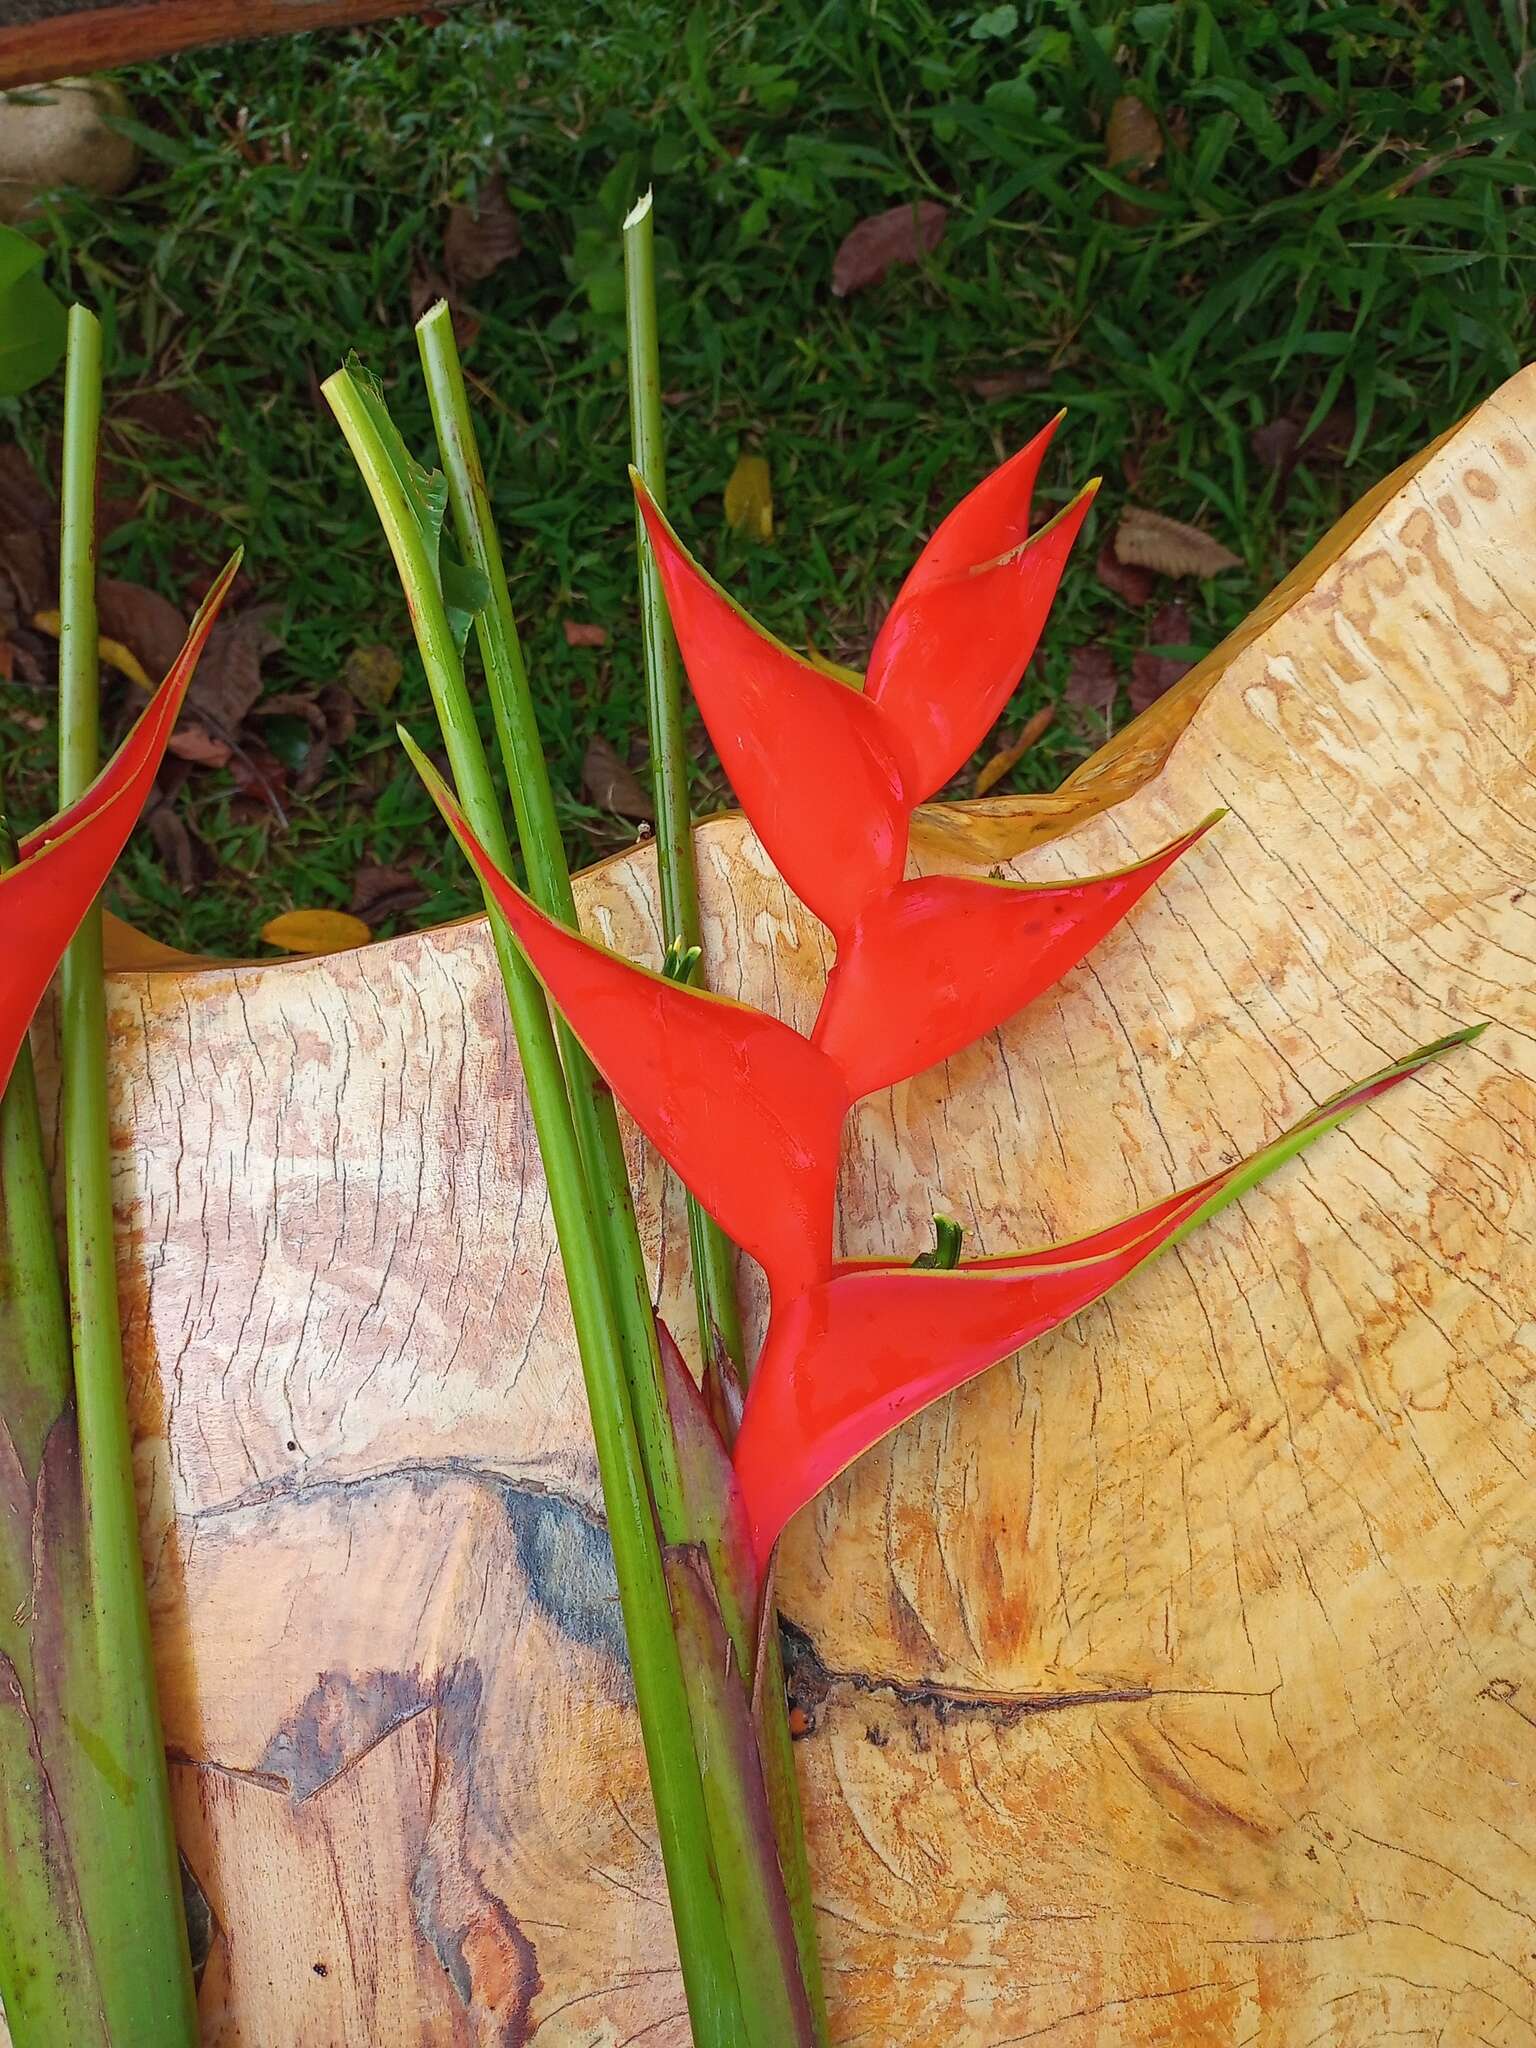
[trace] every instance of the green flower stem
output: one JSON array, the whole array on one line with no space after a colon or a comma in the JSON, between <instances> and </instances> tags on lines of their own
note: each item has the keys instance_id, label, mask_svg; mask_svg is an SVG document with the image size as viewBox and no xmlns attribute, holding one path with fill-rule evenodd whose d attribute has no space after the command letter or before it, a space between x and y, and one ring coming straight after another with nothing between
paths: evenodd
<instances>
[{"instance_id":1,"label":"green flower stem","mask_svg":"<svg viewBox=\"0 0 1536 2048\"><path fill-rule=\"evenodd\" d=\"M636 518L644 665L646 682L663 933L668 946L703 947L688 790L681 664L648 534L637 509ZM651 194L648 190L623 225L632 460L660 510L666 507ZM720 1344L740 1374L744 1367L744 1346L729 1240L690 1192L686 1199L700 1347L707 1362Z\"/></svg>"},{"instance_id":2,"label":"green flower stem","mask_svg":"<svg viewBox=\"0 0 1536 2048\"><path fill-rule=\"evenodd\" d=\"M99 2038L100 2012L90 1955L67 1868L49 1853L42 1758L33 1750L35 1720L30 1707L0 1717L0 1868L0 1992L17 2048L75 2048ZM28 1497L36 1492L48 1433L72 1400L71 1354L31 1047L23 1042L0 1106L0 1426ZM9 1664L20 1703L36 1701L30 1517L9 1513L0 1518L0 1669ZM0 870L15 865L17 850L0 795Z\"/></svg>"},{"instance_id":3,"label":"green flower stem","mask_svg":"<svg viewBox=\"0 0 1536 2048\"><path fill-rule=\"evenodd\" d=\"M594 1434L618 1585L692 2025L698 2048L734 2048L744 2037L741 2002L715 1874L708 1853L708 1826L684 1680L616 1319L555 1037L543 994L494 905L487 899L492 935L517 1040L563 1261ZM352 377L343 369L322 386L369 489L404 586L460 800L477 835L499 864L510 861L510 850L432 558Z\"/></svg>"},{"instance_id":4,"label":"green flower stem","mask_svg":"<svg viewBox=\"0 0 1536 2048\"><path fill-rule=\"evenodd\" d=\"M574 931L580 927L523 658L447 304L439 301L419 322L416 330L455 526L467 561L488 580L491 602L474 617L500 749L532 895L541 908ZM601 1224L611 1298L618 1319L635 1422L664 1539L671 1544L686 1540L680 1481L668 1417L649 1288L613 1097L564 1020L557 1018L556 1029L578 1146L591 1200Z\"/></svg>"},{"instance_id":5,"label":"green flower stem","mask_svg":"<svg viewBox=\"0 0 1536 2048\"><path fill-rule=\"evenodd\" d=\"M636 528L663 931L669 946L702 948L684 733L681 665L648 532L637 510ZM764 1681L758 1716L760 1757L800 1965L820 2042L828 2040L828 2020L814 1920L811 1880L787 1705L776 1609L765 1616ZM661 511L667 505L651 193L647 191L623 223L630 408L633 464ZM745 1357L730 1241L689 1193L687 1208L701 1351L708 1367L717 1341L744 1376Z\"/></svg>"},{"instance_id":6,"label":"green flower stem","mask_svg":"<svg viewBox=\"0 0 1536 2048\"><path fill-rule=\"evenodd\" d=\"M491 601L475 618L478 639L532 894L547 912L576 930L578 919L537 724L447 305L439 304L425 315L416 330L456 527L467 560L487 581ZM605 1219L610 1283L622 1326L632 1400L649 1474L663 1473L665 1486L655 1488L662 1533L669 1546L688 1541L670 1422L665 1404L650 1296L613 1101L573 1034L561 1023L560 1048L571 1090L575 1129L591 1191ZM704 1783L716 1844L715 1853L748 2019L747 2039L786 2045L800 2036L794 1986L785 1984L772 1901L756 1883L760 1865L741 1858L740 1843L753 1839L750 1788L739 1783L721 1743L705 1740L711 1703L700 1674L684 1660L697 1739L710 1756Z\"/></svg>"},{"instance_id":7,"label":"green flower stem","mask_svg":"<svg viewBox=\"0 0 1536 2048\"><path fill-rule=\"evenodd\" d=\"M90 1639L76 1668L93 1673L93 1696L64 1702L76 1743L70 1767L79 1799L75 1868L112 2041L196 2042L197 2025L162 1733L158 1715L125 1392L111 1184L105 1000L100 907L91 909L65 955L60 977L61 1125L66 1192L66 1235ZM60 565L60 804L67 805L86 789L99 768L99 671L95 593L95 476L101 404L101 340L96 318L78 305L69 314L64 423Z\"/></svg>"}]
</instances>

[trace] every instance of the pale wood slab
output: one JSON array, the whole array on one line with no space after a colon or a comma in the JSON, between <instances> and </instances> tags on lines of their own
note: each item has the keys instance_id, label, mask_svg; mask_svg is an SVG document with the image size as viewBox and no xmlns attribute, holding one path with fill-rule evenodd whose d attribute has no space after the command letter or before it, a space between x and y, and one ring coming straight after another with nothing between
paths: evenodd
<instances>
[{"instance_id":1,"label":"pale wood slab","mask_svg":"<svg viewBox=\"0 0 1536 2048\"><path fill-rule=\"evenodd\" d=\"M908 1427L849 1474L790 1533L781 1576L837 2040L870 2048L1042 2044L1527 2044L1536 2039L1536 1038L1536 373L1526 372L1353 516L1229 644L1053 798L930 816L920 841L928 865L1009 854L1020 877L1087 872L1145 853L1221 802L1232 814L1061 990L967 1055L862 1107L844 1162L847 1249L916 1253L941 1206L987 1251L1086 1229L1231 1160L1345 1081L1458 1024L1493 1017L1485 1039L1370 1111L1097 1309ZM185 1846L217 1923L202 1993L208 2041L251 2048L410 2043L681 2048L687 2037L562 1286L528 1116L483 926L476 922L310 963L123 974L114 985L118 1183L147 1547ZM806 1026L828 953L736 818L699 835L715 983ZM652 858L637 851L582 878L588 927L639 958L659 954ZM684 1229L655 1159L639 1157L643 1230L682 1333Z\"/></svg>"}]
</instances>

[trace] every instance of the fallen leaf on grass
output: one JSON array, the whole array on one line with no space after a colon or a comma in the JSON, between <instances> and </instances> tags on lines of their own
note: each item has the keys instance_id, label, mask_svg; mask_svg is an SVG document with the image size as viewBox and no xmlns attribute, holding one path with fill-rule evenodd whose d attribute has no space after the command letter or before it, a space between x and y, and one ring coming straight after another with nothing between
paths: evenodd
<instances>
[{"instance_id":1,"label":"fallen leaf on grass","mask_svg":"<svg viewBox=\"0 0 1536 2048\"><path fill-rule=\"evenodd\" d=\"M896 207L859 222L842 241L833 260L832 295L843 298L884 278L893 266L918 262L935 249L945 233L947 209L936 201L925 200Z\"/></svg>"},{"instance_id":2,"label":"fallen leaf on grass","mask_svg":"<svg viewBox=\"0 0 1536 2048\"><path fill-rule=\"evenodd\" d=\"M1028 750L1034 746L1051 724L1055 714L1055 706L1048 705L1037 709L1025 723L1015 740L995 753L982 767L975 778L973 793L978 798L985 795L1014 768Z\"/></svg>"},{"instance_id":3,"label":"fallen leaf on grass","mask_svg":"<svg viewBox=\"0 0 1536 2048\"><path fill-rule=\"evenodd\" d=\"M403 661L393 648L382 643L356 646L349 654L343 666L343 680L347 689L358 703L378 708L386 707L393 699L403 672Z\"/></svg>"},{"instance_id":4,"label":"fallen leaf on grass","mask_svg":"<svg viewBox=\"0 0 1536 2048\"><path fill-rule=\"evenodd\" d=\"M1187 609L1178 600L1171 600L1159 609L1149 628L1150 645L1133 655L1128 695L1133 713L1140 713L1164 694L1195 665L1190 659L1158 653L1158 647L1187 645L1191 636L1191 626Z\"/></svg>"},{"instance_id":5,"label":"fallen leaf on grass","mask_svg":"<svg viewBox=\"0 0 1536 2048\"><path fill-rule=\"evenodd\" d=\"M97 644L99 661L117 670L147 694L152 693L155 686L132 651L115 639L100 635ZM61 614L56 610L40 610L32 616L31 624L54 640L61 639Z\"/></svg>"},{"instance_id":6,"label":"fallen leaf on grass","mask_svg":"<svg viewBox=\"0 0 1536 2048\"><path fill-rule=\"evenodd\" d=\"M148 673L157 678L167 673L185 638L187 622L179 608L161 594L146 587L120 579L101 578L97 586L98 625L100 633L130 648Z\"/></svg>"},{"instance_id":7,"label":"fallen leaf on grass","mask_svg":"<svg viewBox=\"0 0 1536 2048\"><path fill-rule=\"evenodd\" d=\"M762 543L771 542L773 535L773 507L769 464L762 455L743 453L738 458L724 492L724 507L728 525L747 538Z\"/></svg>"},{"instance_id":8,"label":"fallen leaf on grass","mask_svg":"<svg viewBox=\"0 0 1536 2048\"><path fill-rule=\"evenodd\" d=\"M359 866L354 877L354 889L350 909L353 916L373 925L418 906L426 901L428 893L409 868L367 862Z\"/></svg>"},{"instance_id":9,"label":"fallen leaf on grass","mask_svg":"<svg viewBox=\"0 0 1536 2048\"><path fill-rule=\"evenodd\" d=\"M480 283L500 266L520 254L523 246L518 217L506 198L502 176L496 174L482 185L473 205L461 202L451 208L443 246L443 265L448 278L457 284Z\"/></svg>"},{"instance_id":10,"label":"fallen leaf on grass","mask_svg":"<svg viewBox=\"0 0 1536 2048\"><path fill-rule=\"evenodd\" d=\"M49 567L49 551L44 535L35 529L17 529L0 534L0 575L6 588L0 594L9 625L13 625L43 608L54 586L54 579Z\"/></svg>"},{"instance_id":11,"label":"fallen leaf on grass","mask_svg":"<svg viewBox=\"0 0 1536 2048\"><path fill-rule=\"evenodd\" d=\"M263 748L241 744L240 729L261 694L261 661L283 644L270 625L281 608L264 604L219 624L211 635L186 699L187 715L171 741L171 750L181 758L204 765L230 765L241 789L259 796L281 815L278 791L284 778L278 763Z\"/></svg>"},{"instance_id":12,"label":"fallen leaf on grass","mask_svg":"<svg viewBox=\"0 0 1536 2048\"><path fill-rule=\"evenodd\" d=\"M1162 131L1156 116L1141 98L1133 94L1125 94L1115 100L1105 129L1105 160L1108 168L1121 171L1127 177L1154 167L1161 159L1164 147Z\"/></svg>"},{"instance_id":13,"label":"fallen leaf on grass","mask_svg":"<svg viewBox=\"0 0 1536 2048\"><path fill-rule=\"evenodd\" d=\"M564 635L567 645L573 648L602 648L608 644L608 633L606 628L598 624L581 622L568 618L563 621Z\"/></svg>"},{"instance_id":14,"label":"fallen leaf on grass","mask_svg":"<svg viewBox=\"0 0 1536 2048\"><path fill-rule=\"evenodd\" d=\"M1075 647L1071 654L1064 694L1066 701L1078 709L1099 713L1109 712L1118 688L1118 674L1112 650L1098 644Z\"/></svg>"},{"instance_id":15,"label":"fallen leaf on grass","mask_svg":"<svg viewBox=\"0 0 1536 2048\"><path fill-rule=\"evenodd\" d=\"M1143 100L1133 94L1122 95L1114 102L1105 130L1105 165L1133 185L1139 184L1161 159L1164 147L1163 135L1156 117ZM1118 194L1110 194L1109 207L1112 216L1124 226L1140 225L1154 217L1152 211Z\"/></svg>"},{"instance_id":16,"label":"fallen leaf on grass","mask_svg":"<svg viewBox=\"0 0 1536 2048\"><path fill-rule=\"evenodd\" d=\"M651 795L634 771L605 737L596 734L589 743L584 756L582 772L583 786L594 805L629 820L654 822L654 807Z\"/></svg>"},{"instance_id":17,"label":"fallen leaf on grass","mask_svg":"<svg viewBox=\"0 0 1536 2048\"><path fill-rule=\"evenodd\" d=\"M1283 502L1293 470L1301 463L1339 462L1346 456L1355 436L1356 416L1352 406L1333 407L1311 435L1303 435L1305 418L1287 412L1252 430L1249 443L1259 461L1278 476L1278 499Z\"/></svg>"},{"instance_id":18,"label":"fallen leaf on grass","mask_svg":"<svg viewBox=\"0 0 1536 2048\"><path fill-rule=\"evenodd\" d=\"M986 402L993 402L1016 396L1038 392L1050 382L1050 373L1043 369L1016 369L970 378L968 387L974 395Z\"/></svg>"},{"instance_id":19,"label":"fallen leaf on grass","mask_svg":"<svg viewBox=\"0 0 1536 2048\"><path fill-rule=\"evenodd\" d=\"M286 952L304 955L326 954L350 949L369 943L373 934L361 919L346 912L327 909L299 909L280 914L262 926L260 936L264 942Z\"/></svg>"},{"instance_id":20,"label":"fallen leaf on grass","mask_svg":"<svg viewBox=\"0 0 1536 2048\"><path fill-rule=\"evenodd\" d=\"M214 873L214 862L205 844L195 836L174 807L163 802L156 805L144 820L167 874L184 895L190 894Z\"/></svg>"},{"instance_id":21,"label":"fallen leaf on grass","mask_svg":"<svg viewBox=\"0 0 1536 2048\"><path fill-rule=\"evenodd\" d=\"M1138 609L1150 602L1155 586L1155 578L1151 570L1122 561L1115 551L1115 539L1109 536L1100 548L1096 563L1096 574L1103 585L1130 606Z\"/></svg>"},{"instance_id":22,"label":"fallen leaf on grass","mask_svg":"<svg viewBox=\"0 0 1536 2048\"><path fill-rule=\"evenodd\" d=\"M467 353L480 332L481 322L478 316L456 298L454 289L442 273L433 268L419 267L412 271L409 290L409 301L413 321L418 321L431 306L441 300L449 305L452 330L455 342L461 354Z\"/></svg>"},{"instance_id":23,"label":"fallen leaf on grass","mask_svg":"<svg viewBox=\"0 0 1536 2048\"><path fill-rule=\"evenodd\" d=\"M209 733L200 725L191 725L175 732L168 743L168 752L177 758L194 765L217 768L227 765L234 751L229 743Z\"/></svg>"},{"instance_id":24,"label":"fallen leaf on grass","mask_svg":"<svg viewBox=\"0 0 1536 2048\"><path fill-rule=\"evenodd\" d=\"M51 535L56 523L56 509L52 496L19 446L8 444L0 447L0 528L8 532L29 530Z\"/></svg>"},{"instance_id":25,"label":"fallen leaf on grass","mask_svg":"<svg viewBox=\"0 0 1536 2048\"><path fill-rule=\"evenodd\" d=\"M1119 561L1172 576L1209 577L1229 569L1243 566L1242 559L1208 534L1195 527L1140 507L1126 505L1115 534L1115 551Z\"/></svg>"}]
</instances>

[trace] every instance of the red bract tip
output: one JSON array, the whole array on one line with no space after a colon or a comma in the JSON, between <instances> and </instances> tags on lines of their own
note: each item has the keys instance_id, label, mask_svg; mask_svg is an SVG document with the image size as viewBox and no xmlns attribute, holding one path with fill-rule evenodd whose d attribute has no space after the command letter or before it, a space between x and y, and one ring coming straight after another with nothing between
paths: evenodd
<instances>
[{"instance_id":1,"label":"red bract tip","mask_svg":"<svg viewBox=\"0 0 1536 2048\"><path fill-rule=\"evenodd\" d=\"M635 475L634 488L656 556L685 668L712 740L742 806L789 887L835 934L844 931L868 901L900 878L906 852L907 808L881 717L866 696L796 655L752 622L692 559Z\"/></svg>"},{"instance_id":2,"label":"red bract tip","mask_svg":"<svg viewBox=\"0 0 1536 2048\"><path fill-rule=\"evenodd\" d=\"M238 554L220 574L197 614L181 652L121 746L86 791L57 816L20 840L18 865L0 874L0 914L7 954L6 982L0 1004L0 1093L8 1083L20 1047L49 982L86 913L102 889L146 801L198 659L239 565Z\"/></svg>"},{"instance_id":3,"label":"red bract tip","mask_svg":"<svg viewBox=\"0 0 1536 2048\"><path fill-rule=\"evenodd\" d=\"M865 693L884 715L909 807L926 799L962 767L999 716L1036 647L1070 551L1098 488L1091 483L1050 523L1013 551L938 579L908 584L885 620L871 655Z\"/></svg>"},{"instance_id":4,"label":"red bract tip","mask_svg":"<svg viewBox=\"0 0 1536 2048\"><path fill-rule=\"evenodd\" d=\"M764 1267L775 1294L787 1296L829 1272L839 1133L849 1102L841 1077L828 1059L797 1033L763 1012L653 974L552 921L503 875L475 837L454 798L417 748L411 755L441 811L472 860L538 975L599 1070L641 1129L726 1232Z\"/></svg>"},{"instance_id":5,"label":"red bract tip","mask_svg":"<svg viewBox=\"0 0 1536 2048\"><path fill-rule=\"evenodd\" d=\"M1328 1100L1260 1153L1136 1214L1069 1244L972 1262L946 1273L864 1261L842 1262L829 1280L774 1311L763 1355L750 1387L734 1457L759 1568L763 1569L788 1518L873 1443L934 1400L1087 1307L1154 1254L1169 1247L1361 1107L1416 1072L1431 1058L1478 1035L1480 1026L1435 1042Z\"/></svg>"},{"instance_id":6,"label":"red bract tip","mask_svg":"<svg viewBox=\"0 0 1536 2048\"><path fill-rule=\"evenodd\" d=\"M996 468L952 508L929 539L898 592L893 611L927 585L995 561L1022 545L1029 536L1033 494L1043 458L1065 414L1059 413L1020 450Z\"/></svg>"},{"instance_id":7,"label":"red bract tip","mask_svg":"<svg viewBox=\"0 0 1536 2048\"><path fill-rule=\"evenodd\" d=\"M1101 940L1215 821L1214 816L1155 855L1115 873L1060 884L1026 885L937 876L904 882L873 902L839 944L812 1038L842 1071L853 1100L929 1068L979 1039L1055 984Z\"/></svg>"}]
</instances>

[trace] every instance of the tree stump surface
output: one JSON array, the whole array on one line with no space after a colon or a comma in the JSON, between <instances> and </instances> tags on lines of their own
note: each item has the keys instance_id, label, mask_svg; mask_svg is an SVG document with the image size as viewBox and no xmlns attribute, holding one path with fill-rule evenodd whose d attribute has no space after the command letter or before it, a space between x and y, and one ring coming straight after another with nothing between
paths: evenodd
<instances>
[{"instance_id":1,"label":"tree stump surface","mask_svg":"<svg viewBox=\"0 0 1536 2048\"><path fill-rule=\"evenodd\" d=\"M1246 1153L1343 1083L1460 1024L1491 1017L1486 1036L1371 1108L1088 1313L915 1421L864 1460L790 1530L779 1571L835 2038L853 2048L1436 2042L1522 2048L1536 2039L1536 1319L1536 372L1525 372L1347 519L1247 626L1052 797L929 813L917 838L924 865L1006 858L1023 879L1093 872L1147 853L1221 803L1231 814L1057 991L962 1057L859 1108L844 1152L844 1249L915 1256L944 1208L979 1253L1084 1232ZM480 920L314 961L121 973L113 982L117 1196L146 1547L182 1843L213 1914L201 1999L206 2041L221 2048L389 2048L401 2043L684 2048L688 2035L568 1314L530 1120L485 928ZM806 1028L829 960L825 934L787 894L741 818L698 834L713 982ZM660 957L653 854L637 849L580 879L587 928L635 958ZM690 1335L681 1200L654 1157L632 1144L644 1234L675 1329Z\"/></svg>"}]
</instances>

